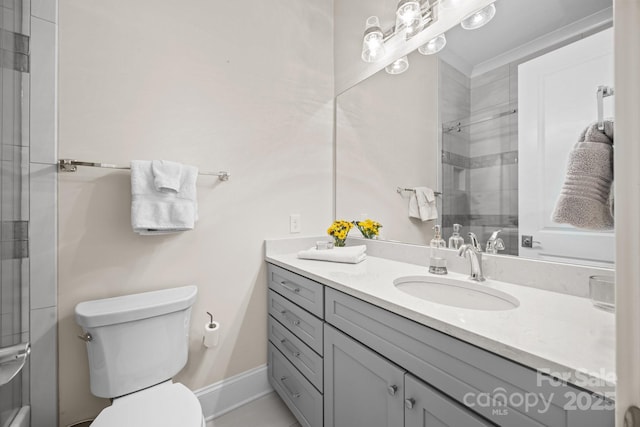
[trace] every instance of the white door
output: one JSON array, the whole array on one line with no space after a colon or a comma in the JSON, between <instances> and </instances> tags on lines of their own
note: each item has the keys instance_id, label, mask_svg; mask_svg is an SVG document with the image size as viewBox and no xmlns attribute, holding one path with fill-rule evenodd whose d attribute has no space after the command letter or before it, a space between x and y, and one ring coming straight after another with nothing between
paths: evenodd
<instances>
[{"instance_id":1,"label":"white door","mask_svg":"<svg viewBox=\"0 0 640 427\"><path fill-rule=\"evenodd\" d=\"M520 256L545 260L613 267L615 242L613 231L600 232L579 229L567 224L552 223L551 216L564 180L568 155L583 129L589 124L597 120L596 88L601 85L613 86L613 29L608 29L536 58L519 66L518 75L518 102L519 106L518 125L519 153L519 224L520 244L523 236L533 236L533 244L531 248L520 246ZM605 98L605 117L613 117L613 97Z\"/></svg>"},{"instance_id":2,"label":"white door","mask_svg":"<svg viewBox=\"0 0 640 427\"><path fill-rule=\"evenodd\" d=\"M638 84L640 73L640 0L614 0L615 44L615 71L616 93L615 100L617 112L615 165L616 193L618 201L616 205L616 244L617 248L616 269L616 372L617 376L616 393L616 427L640 427L640 420L627 424L623 422L624 415L630 406L640 406L640 215L640 117L640 84Z\"/></svg>"}]
</instances>

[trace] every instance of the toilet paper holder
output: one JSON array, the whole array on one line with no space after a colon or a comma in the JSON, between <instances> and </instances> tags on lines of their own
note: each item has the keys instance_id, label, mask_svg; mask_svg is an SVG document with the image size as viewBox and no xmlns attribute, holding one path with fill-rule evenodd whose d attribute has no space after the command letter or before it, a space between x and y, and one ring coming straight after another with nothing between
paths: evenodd
<instances>
[{"instance_id":1,"label":"toilet paper holder","mask_svg":"<svg viewBox=\"0 0 640 427\"><path fill-rule=\"evenodd\" d=\"M212 313L206 312L210 319L208 323L205 323L202 344L207 348L211 348L217 346L219 342L219 334L220 324L214 321Z\"/></svg>"}]
</instances>

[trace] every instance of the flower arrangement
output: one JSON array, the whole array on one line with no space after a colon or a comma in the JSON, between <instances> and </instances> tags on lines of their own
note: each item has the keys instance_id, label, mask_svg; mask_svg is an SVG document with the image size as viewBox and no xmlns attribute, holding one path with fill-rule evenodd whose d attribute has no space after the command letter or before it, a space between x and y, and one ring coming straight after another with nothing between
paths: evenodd
<instances>
[{"instance_id":1,"label":"flower arrangement","mask_svg":"<svg viewBox=\"0 0 640 427\"><path fill-rule=\"evenodd\" d=\"M345 241L349 232L353 226L351 222L343 220L337 220L328 228L327 233L334 238L334 243L336 247L341 247L345 246Z\"/></svg>"},{"instance_id":2,"label":"flower arrangement","mask_svg":"<svg viewBox=\"0 0 640 427\"><path fill-rule=\"evenodd\" d=\"M363 221L353 221L353 223L358 229L364 237L368 239L372 239L379 235L379 229L383 227L381 224L371 219L367 219Z\"/></svg>"}]
</instances>

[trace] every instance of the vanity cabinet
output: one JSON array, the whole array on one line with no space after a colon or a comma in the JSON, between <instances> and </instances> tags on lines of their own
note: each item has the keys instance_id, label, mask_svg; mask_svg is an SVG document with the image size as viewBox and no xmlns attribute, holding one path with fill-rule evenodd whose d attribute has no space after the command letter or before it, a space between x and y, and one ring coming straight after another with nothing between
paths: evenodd
<instances>
[{"instance_id":1,"label":"vanity cabinet","mask_svg":"<svg viewBox=\"0 0 640 427\"><path fill-rule=\"evenodd\" d=\"M276 266L268 265L268 315L268 375L270 383L303 427L323 427L324 387L323 375L324 369L323 350L324 336L324 286L320 284Z\"/></svg>"},{"instance_id":2,"label":"vanity cabinet","mask_svg":"<svg viewBox=\"0 0 640 427\"><path fill-rule=\"evenodd\" d=\"M324 410L325 426L342 427L398 427L403 425L404 413L403 399L405 371L330 326L325 325L325 405Z\"/></svg>"},{"instance_id":3,"label":"vanity cabinet","mask_svg":"<svg viewBox=\"0 0 640 427\"><path fill-rule=\"evenodd\" d=\"M492 426L518 427L614 427L613 403L596 394L550 378L542 373L381 308L273 265L269 265L269 381L305 427L403 427L434 426L469 427ZM305 309L293 301L305 299ZM302 282L308 289L295 291ZM317 308L321 304L325 312L318 315Z\"/></svg>"},{"instance_id":4,"label":"vanity cabinet","mask_svg":"<svg viewBox=\"0 0 640 427\"><path fill-rule=\"evenodd\" d=\"M401 368L330 326L325 324L325 389L324 418L326 427L422 427L427 426L450 427L489 427L494 425L415 378Z\"/></svg>"}]
</instances>

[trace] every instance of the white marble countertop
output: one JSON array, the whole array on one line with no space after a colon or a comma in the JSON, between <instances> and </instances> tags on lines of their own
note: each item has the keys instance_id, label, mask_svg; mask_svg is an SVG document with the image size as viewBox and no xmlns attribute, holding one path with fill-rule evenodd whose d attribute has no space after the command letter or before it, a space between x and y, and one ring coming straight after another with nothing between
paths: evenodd
<instances>
[{"instance_id":1,"label":"white marble countertop","mask_svg":"<svg viewBox=\"0 0 640 427\"><path fill-rule=\"evenodd\" d=\"M501 311L486 311L460 308L429 302L400 291L393 285L393 280L401 276L418 275L429 275L427 267L370 256L357 265L298 259L295 253L285 254L266 254L267 261L432 328L532 368L554 375L582 388L614 398L615 380L615 315L593 307L590 299L491 280L479 284L469 281L475 285L489 287L505 292L518 299L520 304L517 308ZM465 275L450 272L448 277L468 280Z\"/></svg>"}]
</instances>

